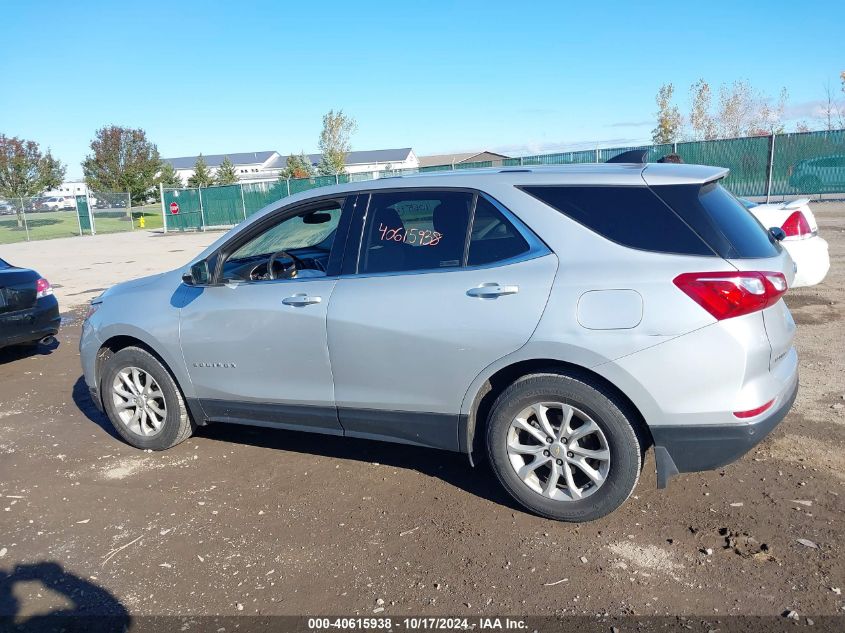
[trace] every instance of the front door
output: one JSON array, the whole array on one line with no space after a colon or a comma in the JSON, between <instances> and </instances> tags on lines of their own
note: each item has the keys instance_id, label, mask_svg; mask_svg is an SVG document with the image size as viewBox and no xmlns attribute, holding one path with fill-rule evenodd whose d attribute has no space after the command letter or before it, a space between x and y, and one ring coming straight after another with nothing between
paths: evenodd
<instances>
[{"instance_id":1,"label":"front door","mask_svg":"<svg viewBox=\"0 0 845 633\"><path fill-rule=\"evenodd\" d=\"M342 209L335 201L321 208L290 216L247 238L241 243L223 247L219 257L224 259L217 285L186 289L181 314L181 346L188 371L205 414L213 421L262 423L283 428L301 428L338 434L342 431L337 419L326 337L327 308L337 282L329 267L332 250L343 246L335 243Z\"/></svg>"},{"instance_id":2,"label":"front door","mask_svg":"<svg viewBox=\"0 0 845 633\"><path fill-rule=\"evenodd\" d=\"M339 417L347 435L390 439L454 450L458 449L458 419L462 400L471 382L486 366L526 344L540 319L557 269L557 258L503 207L482 195L453 190L430 191L414 190L371 194L355 274L342 277L335 288L328 314L328 337Z\"/></svg>"}]
</instances>

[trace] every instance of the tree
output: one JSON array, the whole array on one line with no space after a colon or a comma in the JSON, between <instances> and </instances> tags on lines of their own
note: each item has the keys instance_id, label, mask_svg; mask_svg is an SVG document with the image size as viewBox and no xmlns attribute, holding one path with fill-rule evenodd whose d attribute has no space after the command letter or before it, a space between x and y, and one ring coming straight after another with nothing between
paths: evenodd
<instances>
[{"instance_id":1,"label":"tree","mask_svg":"<svg viewBox=\"0 0 845 633\"><path fill-rule=\"evenodd\" d=\"M657 126L652 132L652 139L655 144L662 144L673 143L678 140L680 133L682 122L682 118L678 109L672 102L674 94L674 87L672 83L668 83L661 86L656 97L656 102L658 107L657 118Z\"/></svg>"},{"instance_id":2,"label":"tree","mask_svg":"<svg viewBox=\"0 0 845 633\"><path fill-rule=\"evenodd\" d=\"M130 192L132 203L141 203L148 197L156 183L156 176L161 168L161 159L156 145L149 141L144 130L111 125L98 129L90 145L93 154L87 156L82 165L86 183L91 190L114 192Z\"/></svg>"},{"instance_id":3,"label":"tree","mask_svg":"<svg viewBox=\"0 0 845 633\"><path fill-rule=\"evenodd\" d=\"M709 140L719 138L733 138L747 136L769 135L783 132L785 128L783 120L788 94L785 88L780 91L777 100L773 101L768 95L754 89L748 81L743 80L720 86L718 103L714 111L712 104L712 91L710 86L704 79L700 79L690 87L690 95L691 107L687 131L685 136L692 140Z\"/></svg>"},{"instance_id":4,"label":"tree","mask_svg":"<svg viewBox=\"0 0 845 633\"><path fill-rule=\"evenodd\" d=\"M824 123L825 129L829 131L838 128L845 127L845 108L838 103L835 95L828 82L825 86L825 102L822 108L822 118ZM842 74L842 92L845 93L845 73Z\"/></svg>"},{"instance_id":5,"label":"tree","mask_svg":"<svg viewBox=\"0 0 845 633\"><path fill-rule=\"evenodd\" d=\"M179 175L171 163L162 161L162 166L158 178L158 182L166 188L180 188L184 187L184 183Z\"/></svg>"},{"instance_id":6,"label":"tree","mask_svg":"<svg viewBox=\"0 0 845 633\"><path fill-rule=\"evenodd\" d=\"M214 184L214 178L202 154L200 154L195 163L193 175L189 177L187 183L189 187L207 187Z\"/></svg>"},{"instance_id":7,"label":"tree","mask_svg":"<svg viewBox=\"0 0 845 633\"><path fill-rule=\"evenodd\" d=\"M766 135L783 131L783 116L788 95L785 88L781 90L777 101L773 104L768 96L754 89L748 81L742 80L720 87L719 103L715 118L718 137L723 138Z\"/></svg>"},{"instance_id":8,"label":"tree","mask_svg":"<svg viewBox=\"0 0 845 633\"><path fill-rule=\"evenodd\" d=\"M65 166L51 155L48 149L44 154L36 142L0 134L0 196L11 198L29 197L60 185L65 175ZM23 208L17 208L17 227L23 227Z\"/></svg>"},{"instance_id":9,"label":"tree","mask_svg":"<svg viewBox=\"0 0 845 633\"><path fill-rule=\"evenodd\" d=\"M715 123L711 114L711 89L709 84L703 79L699 79L696 83L691 86L690 91L691 109L689 119L689 125L691 129L690 139L694 140L710 140L716 138L716 128Z\"/></svg>"},{"instance_id":10,"label":"tree","mask_svg":"<svg viewBox=\"0 0 845 633\"><path fill-rule=\"evenodd\" d=\"M332 109L323 116L323 128L320 135L319 146L322 155L317 170L322 175L332 175L344 173L346 157L351 148L350 137L357 129L357 123L354 118L349 117L340 110L336 112Z\"/></svg>"},{"instance_id":11,"label":"tree","mask_svg":"<svg viewBox=\"0 0 845 633\"><path fill-rule=\"evenodd\" d=\"M757 135L782 134L785 130L785 126L783 122L783 118L788 97L788 91L784 86L780 92L777 100L773 105L766 96L759 97L760 120L759 131L762 133Z\"/></svg>"},{"instance_id":12,"label":"tree","mask_svg":"<svg viewBox=\"0 0 845 633\"><path fill-rule=\"evenodd\" d=\"M315 175L315 171L310 159L302 150L298 155L289 155L285 167L280 173L280 179L285 179L292 178L296 179L301 178L309 178Z\"/></svg>"},{"instance_id":13,"label":"tree","mask_svg":"<svg viewBox=\"0 0 845 633\"><path fill-rule=\"evenodd\" d=\"M216 175L216 184L221 185L228 185L237 183L239 179L235 171L234 165L227 155L218 168Z\"/></svg>"}]
</instances>

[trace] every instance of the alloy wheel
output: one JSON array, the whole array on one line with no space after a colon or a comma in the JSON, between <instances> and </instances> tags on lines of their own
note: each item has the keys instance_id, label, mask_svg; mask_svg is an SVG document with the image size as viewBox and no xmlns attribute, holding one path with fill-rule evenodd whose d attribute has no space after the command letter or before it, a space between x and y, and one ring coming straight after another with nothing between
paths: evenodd
<instances>
[{"instance_id":1,"label":"alloy wheel","mask_svg":"<svg viewBox=\"0 0 845 633\"><path fill-rule=\"evenodd\" d=\"M112 385L112 393L114 408L122 424L131 432L142 437L150 437L160 432L164 426L167 413L167 407L163 392L154 378L146 371L137 367L126 367L117 372Z\"/></svg>"},{"instance_id":2,"label":"alloy wheel","mask_svg":"<svg viewBox=\"0 0 845 633\"><path fill-rule=\"evenodd\" d=\"M507 451L509 461L520 480L533 491L547 498L558 501L574 501L586 498L593 494L605 483L610 469L611 457L609 446L603 431L591 417L576 407L560 402L538 402L523 409L511 422L507 435Z\"/></svg>"}]
</instances>

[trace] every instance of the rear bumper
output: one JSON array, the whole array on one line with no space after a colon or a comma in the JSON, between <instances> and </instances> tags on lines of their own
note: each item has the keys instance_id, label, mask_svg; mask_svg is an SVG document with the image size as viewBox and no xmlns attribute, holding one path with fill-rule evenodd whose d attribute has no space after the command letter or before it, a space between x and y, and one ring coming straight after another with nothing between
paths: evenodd
<instances>
[{"instance_id":1,"label":"rear bumper","mask_svg":"<svg viewBox=\"0 0 845 633\"><path fill-rule=\"evenodd\" d=\"M670 477L680 473L710 470L722 467L737 460L762 441L786 416L795 400L798 389L798 378L796 373L790 385L777 400L775 407L770 413L751 423L738 422L734 425L692 425L651 427L655 448L658 488L665 488Z\"/></svg>"},{"instance_id":2,"label":"rear bumper","mask_svg":"<svg viewBox=\"0 0 845 633\"><path fill-rule=\"evenodd\" d=\"M57 300L53 295L36 300L36 305L28 309L0 315L0 347L35 342L46 336L55 335L59 330L61 319Z\"/></svg>"},{"instance_id":3,"label":"rear bumper","mask_svg":"<svg viewBox=\"0 0 845 633\"><path fill-rule=\"evenodd\" d=\"M830 268L829 250L827 242L818 235L807 239L797 240L784 240L781 244L786 249L796 266L796 272L792 287L799 287L816 285L824 280Z\"/></svg>"}]
</instances>

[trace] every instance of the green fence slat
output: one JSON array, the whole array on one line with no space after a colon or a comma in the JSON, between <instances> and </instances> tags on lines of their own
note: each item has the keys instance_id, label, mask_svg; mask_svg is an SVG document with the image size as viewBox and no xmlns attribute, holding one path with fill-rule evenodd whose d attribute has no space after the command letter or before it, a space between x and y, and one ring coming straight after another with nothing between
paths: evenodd
<instances>
[{"instance_id":1,"label":"green fence slat","mask_svg":"<svg viewBox=\"0 0 845 633\"><path fill-rule=\"evenodd\" d=\"M75 196L79 225L82 235L91 234L91 226L87 196L82 195Z\"/></svg>"},{"instance_id":2,"label":"green fence slat","mask_svg":"<svg viewBox=\"0 0 845 633\"><path fill-rule=\"evenodd\" d=\"M203 225L200 207L200 197L199 190L195 188L186 189L164 190L163 195L166 227L167 231L175 230L180 231L201 229ZM178 214L171 213L171 205L174 201L178 206Z\"/></svg>"},{"instance_id":3,"label":"green fence slat","mask_svg":"<svg viewBox=\"0 0 845 633\"><path fill-rule=\"evenodd\" d=\"M845 129L819 132L780 134L775 137L774 156L772 176L772 194L777 195L831 193L845 193Z\"/></svg>"},{"instance_id":4,"label":"green fence slat","mask_svg":"<svg viewBox=\"0 0 845 633\"><path fill-rule=\"evenodd\" d=\"M497 165L504 167L544 165L559 165L604 162L626 151L637 149L648 150L647 162L655 162L675 150L685 163L727 167L730 171L724 182L725 186L738 196L764 196L767 192L771 136L756 136L743 138L580 150L533 155L497 160L421 167L417 169L358 173L285 180L256 182L196 189L164 190L164 201L167 230L200 229L204 227L234 225L269 205L291 195L339 183L355 182L398 175L490 167ZM820 132L780 134L774 138L774 161L771 173L771 194L776 195L814 194L830 192L845 193L845 129ZM173 201L179 204L179 214L168 212ZM89 230L80 210L80 220L84 231Z\"/></svg>"}]
</instances>

